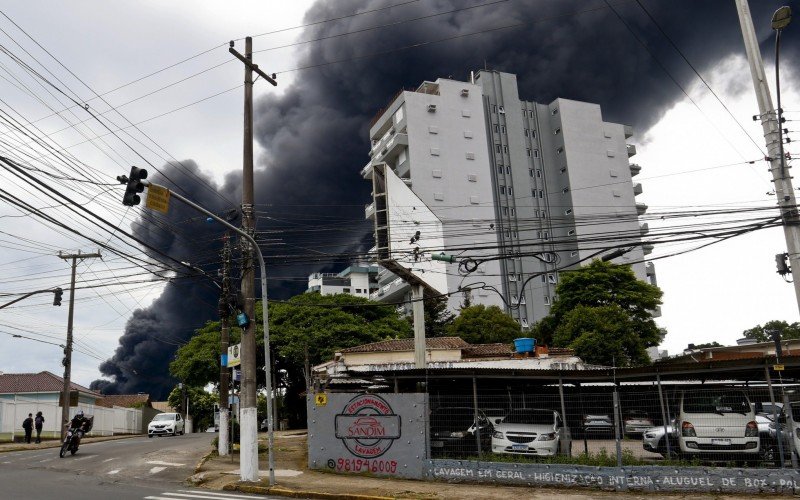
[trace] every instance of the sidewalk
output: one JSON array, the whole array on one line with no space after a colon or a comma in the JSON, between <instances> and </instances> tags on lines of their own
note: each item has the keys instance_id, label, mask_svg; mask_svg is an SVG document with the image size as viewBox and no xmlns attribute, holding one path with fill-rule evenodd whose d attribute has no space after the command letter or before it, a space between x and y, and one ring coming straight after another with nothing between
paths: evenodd
<instances>
[{"instance_id":1,"label":"sidewalk","mask_svg":"<svg viewBox=\"0 0 800 500\"><path fill-rule=\"evenodd\" d=\"M202 488L213 490L237 490L243 492L276 495L298 498L321 498L341 500L359 500L405 498L416 499L468 499L505 500L509 498L579 500L620 498L653 500L657 498L686 499L718 499L743 500L750 497L740 496L707 495L694 493L680 494L652 494L609 492L589 488L579 489L531 488L521 487L446 483L347 475L307 470L306 434L301 431L275 432L276 487L270 488L265 473L267 469L266 452L260 455L260 469L263 478L260 485L239 484L239 453L226 457L218 457L215 452L205 461L199 465L191 481ZM266 447L266 435L259 435L262 449Z\"/></svg>"},{"instance_id":2,"label":"sidewalk","mask_svg":"<svg viewBox=\"0 0 800 500\"><path fill-rule=\"evenodd\" d=\"M22 443L0 443L0 453L53 448L59 448L61 445L61 440L49 439L38 444L32 443L28 444ZM142 437L146 434L131 434L129 435L106 436L96 437L84 437L81 441L81 445L85 444L106 441L138 437Z\"/></svg>"}]
</instances>

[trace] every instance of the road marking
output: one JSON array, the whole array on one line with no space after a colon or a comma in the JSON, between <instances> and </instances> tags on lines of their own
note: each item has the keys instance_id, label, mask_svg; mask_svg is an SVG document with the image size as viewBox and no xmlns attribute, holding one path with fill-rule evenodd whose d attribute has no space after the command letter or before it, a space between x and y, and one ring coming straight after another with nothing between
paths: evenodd
<instances>
[{"instance_id":1,"label":"road marking","mask_svg":"<svg viewBox=\"0 0 800 500\"><path fill-rule=\"evenodd\" d=\"M116 457L112 458L109 458L102 461L102 463L105 463L110 461L115 460L118 458Z\"/></svg>"},{"instance_id":2,"label":"road marking","mask_svg":"<svg viewBox=\"0 0 800 500\"><path fill-rule=\"evenodd\" d=\"M259 498L257 497L238 494L220 493L208 491L199 492L190 490L180 490L181 492L186 493L207 495L213 498L223 498L244 499L248 499ZM181 493L167 493L173 495L181 495Z\"/></svg>"},{"instance_id":3,"label":"road marking","mask_svg":"<svg viewBox=\"0 0 800 500\"><path fill-rule=\"evenodd\" d=\"M97 455L88 455L78 458L74 459L74 461L78 461L87 459L97 457Z\"/></svg>"},{"instance_id":4,"label":"road marking","mask_svg":"<svg viewBox=\"0 0 800 500\"><path fill-rule=\"evenodd\" d=\"M156 474L166 469L168 467L164 467L162 466L160 467L154 467L150 469L149 473L152 474Z\"/></svg>"},{"instance_id":5,"label":"road marking","mask_svg":"<svg viewBox=\"0 0 800 500\"><path fill-rule=\"evenodd\" d=\"M50 458L46 459L39 461L39 463L49 462L49 461L53 460L53 458Z\"/></svg>"},{"instance_id":6,"label":"road marking","mask_svg":"<svg viewBox=\"0 0 800 500\"><path fill-rule=\"evenodd\" d=\"M120 472L120 469L114 469L116 470L112 470L107 473L108 475L112 475L116 474Z\"/></svg>"},{"instance_id":7,"label":"road marking","mask_svg":"<svg viewBox=\"0 0 800 500\"><path fill-rule=\"evenodd\" d=\"M147 464L154 465L177 467L183 466L186 464L179 463L175 463L160 461L146 461Z\"/></svg>"}]
</instances>

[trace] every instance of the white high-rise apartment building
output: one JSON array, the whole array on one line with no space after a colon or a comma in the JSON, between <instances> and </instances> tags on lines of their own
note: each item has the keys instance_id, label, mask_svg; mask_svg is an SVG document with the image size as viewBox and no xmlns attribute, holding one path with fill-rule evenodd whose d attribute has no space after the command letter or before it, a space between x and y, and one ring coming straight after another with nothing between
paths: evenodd
<instances>
[{"instance_id":1,"label":"white high-rise apartment building","mask_svg":"<svg viewBox=\"0 0 800 500\"><path fill-rule=\"evenodd\" d=\"M457 264L446 264L449 306L455 310L464 298L457 290L470 286L472 303L503 306L526 328L549 313L561 270L590 262L592 256L601 257L605 248L629 244L633 248L613 261L630 264L638 278L655 283L655 268L643 258L653 247L641 245L641 236L647 232L646 224L640 225L638 218L648 208L634 199L643 188L631 180L641 168L628 162L636 148L625 141L632 135L630 127L603 121L599 105L563 99L544 104L520 100L515 75L493 71L478 71L468 83L446 79L423 83L414 91L402 91L377 118L369 130L372 143L370 162L361 170L365 179L373 179L373 173L389 169L401 179L409 191L442 222L443 248L426 247L424 230L417 243L423 260L440 251L454 256L496 257L465 276ZM373 203L366 207L366 216L375 220L378 258L389 257L385 242L395 226L404 224L403 220L387 220L373 191ZM408 294L409 286L386 269L378 274L379 288L371 298L394 303Z\"/></svg>"}]
</instances>

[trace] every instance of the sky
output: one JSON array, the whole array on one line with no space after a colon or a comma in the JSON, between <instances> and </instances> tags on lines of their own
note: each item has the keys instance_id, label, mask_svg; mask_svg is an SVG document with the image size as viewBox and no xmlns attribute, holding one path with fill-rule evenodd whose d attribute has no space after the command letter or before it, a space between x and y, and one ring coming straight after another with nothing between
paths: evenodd
<instances>
[{"instance_id":1,"label":"sky","mask_svg":"<svg viewBox=\"0 0 800 500\"><path fill-rule=\"evenodd\" d=\"M726 106L730 115L634 2L595 3L524 0L454 2L443 0L360 0L276 2L234 2L223 7L216 2L27 2L12 0L0 7L0 45L36 69L51 85L27 72L5 52L0 54L0 116L17 118L35 137L48 135L60 152L46 156L20 145L32 139L0 125L0 154L51 173L26 171L72 195L79 204L108 219L111 233L38 192L8 170L0 169L0 186L78 232L41 224L39 219L0 200L0 295L69 285L69 267L57 252L96 251L100 242L130 255L118 255L103 248L104 258L87 260L78 266L78 283L112 285L76 291L74 380L87 386L101 376L119 378L114 390L131 391L169 385L163 370L175 349L215 312L216 292L203 278L189 277L178 261L188 261L216 274L221 231L184 209L163 218L119 205L123 188L111 184L132 165L148 167L151 175L222 212L238 204L242 138L242 67L226 52L229 39L242 52L244 35L254 35L255 60L266 73L277 72L278 87L255 83L256 199L261 235L272 263L270 296L284 298L303 289L309 272L338 270L343 264L329 254L364 252L371 244L362 205L369 201L369 187L357 174L366 162L368 121L400 89L440 77L466 78L470 70L482 66L517 73L523 99L545 102L561 97L600 103L606 120L633 125L643 194L636 198L658 211L773 205L760 128L751 118L757 109L732 2L674 2L671 9L651 0L642 2ZM665 295L659 324L669 331L662 347L676 354L690 342L734 343L744 329L775 319L798 321L798 309L792 286L775 274L774 254L785 251L782 230L774 227L656 262L658 283ZM50 295L36 296L0 315L0 372L61 371L59 346L65 337L68 292L62 307L52 307ZM800 119L795 68L799 33L794 25L784 33L783 100L788 120ZM769 76L774 74L768 18L779 2L751 2ZM138 258L168 262L157 274L177 278L169 284L136 266ZM661 257L690 247L658 245L650 257ZM9 21L17 24L59 61L53 59ZM134 243L120 231L129 232L152 247ZM90 179L94 184L53 178ZM89 108L71 107L70 97Z\"/></svg>"}]
</instances>

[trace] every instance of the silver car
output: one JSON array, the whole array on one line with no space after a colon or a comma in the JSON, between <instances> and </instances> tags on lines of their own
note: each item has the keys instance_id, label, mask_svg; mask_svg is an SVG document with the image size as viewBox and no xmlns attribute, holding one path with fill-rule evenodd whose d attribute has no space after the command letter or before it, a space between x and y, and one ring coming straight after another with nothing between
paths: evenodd
<instances>
[{"instance_id":1,"label":"silver car","mask_svg":"<svg viewBox=\"0 0 800 500\"><path fill-rule=\"evenodd\" d=\"M664 458L668 458L667 442L664 438L665 434L665 426L655 426L645 430L642 434L642 439L643 449L649 452L661 454ZM678 436L676 424L676 420L674 418L671 423L666 426L669 442L669 452L673 458L680 456L680 447L678 441Z\"/></svg>"}]
</instances>

